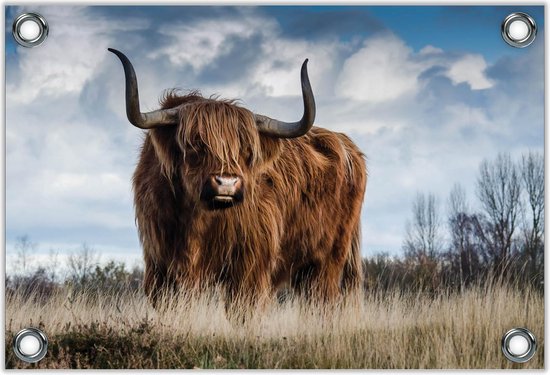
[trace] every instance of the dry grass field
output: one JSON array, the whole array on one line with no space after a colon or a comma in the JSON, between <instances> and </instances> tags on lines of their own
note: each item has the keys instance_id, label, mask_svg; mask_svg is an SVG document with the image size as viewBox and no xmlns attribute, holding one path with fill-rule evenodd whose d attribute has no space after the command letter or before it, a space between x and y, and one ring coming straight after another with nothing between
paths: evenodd
<instances>
[{"instance_id":1,"label":"dry grass field","mask_svg":"<svg viewBox=\"0 0 550 375\"><path fill-rule=\"evenodd\" d=\"M57 295L40 304L14 296L8 297L6 304L6 368L393 368L544 368L544 303L542 294L503 286L487 286L474 288L459 294L449 293L433 296L420 293L407 296L396 293L371 293L360 303L352 303L328 310L296 300L274 303L255 315L243 325L226 320L223 304L215 295L171 298L161 310L154 310L141 295L128 295L115 298ZM50 339L48 355L39 364L26 364L18 360L11 351L11 341L18 330L30 326L41 327ZM540 345L534 358L526 364L512 364L505 359L500 350L500 341L503 334L512 327L526 327L533 331Z\"/></svg>"}]
</instances>

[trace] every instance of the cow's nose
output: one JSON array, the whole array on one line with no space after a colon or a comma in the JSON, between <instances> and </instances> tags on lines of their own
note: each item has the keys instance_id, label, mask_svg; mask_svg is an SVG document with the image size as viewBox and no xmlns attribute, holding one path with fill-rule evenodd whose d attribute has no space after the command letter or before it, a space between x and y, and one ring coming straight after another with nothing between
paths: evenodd
<instances>
[{"instance_id":1,"label":"cow's nose","mask_svg":"<svg viewBox=\"0 0 550 375\"><path fill-rule=\"evenodd\" d=\"M238 177L230 176L214 176L214 179L217 185L221 187L232 187L236 185L238 183L239 179Z\"/></svg>"},{"instance_id":2,"label":"cow's nose","mask_svg":"<svg viewBox=\"0 0 550 375\"><path fill-rule=\"evenodd\" d=\"M242 177L237 175L216 175L212 174L208 176L202 189L200 197L202 201L211 202L208 204L213 204L212 201L217 205L216 208L220 208L222 204L226 207L232 206L234 204L242 202L244 198L244 189Z\"/></svg>"}]
</instances>

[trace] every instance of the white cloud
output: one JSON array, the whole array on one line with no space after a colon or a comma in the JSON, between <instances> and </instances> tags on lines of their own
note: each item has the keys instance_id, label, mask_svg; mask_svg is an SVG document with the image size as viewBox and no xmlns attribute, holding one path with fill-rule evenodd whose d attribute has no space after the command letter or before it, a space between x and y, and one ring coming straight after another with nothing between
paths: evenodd
<instances>
[{"instance_id":1,"label":"white cloud","mask_svg":"<svg viewBox=\"0 0 550 375\"><path fill-rule=\"evenodd\" d=\"M148 54L148 58L155 59L166 57L173 64L178 66L189 64L194 70L199 70L211 63L218 57L229 52L234 46L233 38L248 38L257 33L271 33L276 24L267 19L255 17L244 17L237 19L229 19L221 20L210 19L194 22L186 22L161 26L158 32L168 38L170 42Z\"/></svg>"},{"instance_id":2,"label":"white cloud","mask_svg":"<svg viewBox=\"0 0 550 375\"><path fill-rule=\"evenodd\" d=\"M65 227L89 225L133 228L131 189L131 180L132 166L135 157L125 146L121 149L117 149L107 130L87 125L86 120L79 118L73 123L56 123L51 112L45 111L38 114L53 120L39 122L31 121L30 126L20 123L16 115L9 117L9 134L16 134L8 138L7 153L7 212L10 219L10 226L24 232L25 228L36 227L44 224ZM128 205L123 211L119 208L122 203Z\"/></svg>"},{"instance_id":3,"label":"white cloud","mask_svg":"<svg viewBox=\"0 0 550 375\"><path fill-rule=\"evenodd\" d=\"M444 53L444 50L431 45L424 46L419 52L420 55L427 55L436 54L440 54Z\"/></svg>"},{"instance_id":4,"label":"white cloud","mask_svg":"<svg viewBox=\"0 0 550 375\"><path fill-rule=\"evenodd\" d=\"M487 64L481 55L469 54L461 56L457 59L446 56L442 49L429 45L423 47L417 54L399 38L391 34L384 34L365 40L363 47L345 61L336 89L337 94L343 97L367 102L376 103L394 100L409 94L416 94L421 88L419 80L420 74L432 67L439 66L448 68L444 74L450 78L454 84L467 83L474 90L486 89L492 87L493 83L486 75Z\"/></svg>"},{"instance_id":5,"label":"white cloud","mask_svg":"<svg viewBox=\"0 0 550 375\"><path fill-rule=\"evenodd\" d=\"M493 82L487 78L485 72L487 68L487 64L483 56L479 55L468 54L451 64L448 71L448 76L454 84L468 83L472 90L480 90L487 89L493 86Z\"/></svg>"},{"instance_id":6,"label":"white cloud","mask_svg":"<svg viewBox=\"0 0 550 375\"><path fill-rule=\"evenodd\" d=\"M228 54L236 47L236 40L245 40L254 36L260 37L255 54L260 62L242 69L247 69L247 81L234 84L220 82L216 84L216 88L223 87L223 97L241 97L255 88L260 88L265 95L275 97L301 95L299 75L301 65L305 58L310 58L308 70L311 81L315 83L316 92L323 90L326 85L332 81L335 58L340 54L337 43L324 41L320 43L297 39L284 39L279 34L279 27L273 20L253 14L244 13L239 19L203 20L160 27L159 32L169 38L170 42L148 53L147 57L151 59L167 58L172 64L180 67L188 65L197 73L217 60L221 56Z\"/></svg>"},{"instance_id":7,"label":"white cloud","mask_svg":"<svg viewBox=\"0 0 550 375\"><path fill-rule=\"evenodd\" d=\"M253 82L261 85L266 91L266 95L276 97L293 95L297 96L301 95L300 74L300 68L305 58L309 58L308 67L308 74L316 93L322 92L325 86L333 81L330 77L334 77L335 62L340 52L337 44L325 41L323 44L299 40L280 39L275 36L271 36L262 43L262 53L264 57L251 76Z\"/></svg>"},{"instance_id":8,"label":"white cloud","mask_svg":"<svg viewBox=\"0 0 550 375\"><path fill-rule=\"evenodd\" d=\"M348 98L370 102L380 102L395 99L403 95L415 92L418 88L418 76L425 69L425 65L413 59L412 50L401 40L393 35L386 34L368 39L364 42L364 46L345 61L336 90L338 95Z\"/></svg>"},{"instance_id":9,"label":"white cloud","mask_svg":"<svg viewBox=\"0 0 550 375\"><path fill-rule=\"evenodd\" d=\"M7 76L7 84L8 100L19 103L31 103L40 95L55 97L67 94L78 95L86 81L92 77L105 57L107 48L115 38L115 33L127 30L137 30L146 26L148 22L142 21L110 22L97 16L93 17L85 7L59 7L45 6L43 7L32 7L32 10L41 14L48 20L50 27L49 35L45 42L38 48L28 48L18 47L19 70L24 74L17 75L21 79L16 81Z\"/></svg>"},{"instance_id":10,"label":"white cloud","mask_svg":"<svg viewBox=\"0 0 550 375\"><path fill-rule=\"evenodd\" d=\"M109 201L115 199L120 199L128 194L128 181L122 180L122 176L112 173L99 173L95 174L85 173L56 173L47 177L48 184L45 184L46 193L57 194L61 194L68 199L93 199Z\"/></svg>"},{"instance_id":11,"label":"white cloud","mask_svg":"<svg viewBox=\"0 0 550 375\"><path fill-rule=\"evenodd\" d=\"M107 228L121 228L127 231L135 231L132 209L131 175L136 156L136 140L140 138L140 132L136 130L130 135L127 127L117 126L116 117L106 108L98 108L81 96L85 87L97 80L99 86L115 88L108 74L103 74L109 66L103 62L110 56L106 50L122 32L145 28L149 21L136 19L113 22L82 7L46 7L32 7L47 19L50 25L50 36L42 46L32 49L17 48L17 57L7 65L6 128L6 160L7 164L6 209L10 236L20 235L45 228L60 233L80 227ZM103 93L98 93L93 100L100 102ZM123 99L123 91L116 93Z\"/></svg>"}]
</instances>

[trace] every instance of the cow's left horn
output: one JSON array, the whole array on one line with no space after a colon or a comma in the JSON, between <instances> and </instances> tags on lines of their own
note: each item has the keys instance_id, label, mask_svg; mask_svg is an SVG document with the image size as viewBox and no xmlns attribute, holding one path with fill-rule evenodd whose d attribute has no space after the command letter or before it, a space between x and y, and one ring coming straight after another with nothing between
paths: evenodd
<instances>
[{"instance_id":1,"label":"cow's left horn","mask_svg":"<svg viewBox=\"0 0 550 375\"><path fill-rule=\"evenodd\" d=\"M179 107L168 109L154 111L146 113L141 113L140 111L138 87L136 75L133 66L127 57L121 52L115 49L108 48L108 50L116 55L120 60L124 69L126 85L126 109L128 120L134 125L142 129L149 129L167 125L173 125L177 123Z\"/></svg>"},{"instance_id":2,"label":"cow's left horn","mask_svg":"<svg viewBox=\"0 0 550 375\"><path fill-rule=\"evenodd\" d=\"M297 122L285 122L270 118L266 116L255 114L255 120L260 132L274 137L285 138L293 138L301 136L307 133L312 126L315 118L315 102L307 71L307 65L308 59L306 59L303 64L301 70L301 80L304 108L304 112L301 120Z\"/></svg>"}]
</instances>

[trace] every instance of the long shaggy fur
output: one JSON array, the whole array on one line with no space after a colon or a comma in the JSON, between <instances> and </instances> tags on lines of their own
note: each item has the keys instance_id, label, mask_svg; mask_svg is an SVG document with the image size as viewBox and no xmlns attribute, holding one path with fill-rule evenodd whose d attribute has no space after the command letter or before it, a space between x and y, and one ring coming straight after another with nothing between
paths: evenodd
<instances>
[{"instance_id":1,"label":"long shaggy fur","mask_svg":"<svg viewBox=\"0 0 550 375\"><path fill-rule=\"evenodd\" d=\"M133 181L134 185L136 217L145 260L145 290L154 302L158 293L166 289L197 289L213 283L221 283L226 289L229 303L239 296L254 302L270 295L285 284L302 293L332 301L345 290L356 289L362 285L361 255L359 245L360 213L367 177L363 155L346 135L314 127L304 136L293 139L278 139L265 136L258 132L251 112L233 102L203 97L196 92L182 97L170 91L163 99L162 108L171 108L188 102L177 126L152 129L146 134ZM208 175L225 173L242 176L246 197L241 204L222 210L207 210L201 204L199 197L203 181Z\"/></svg>"}]
</instances>

